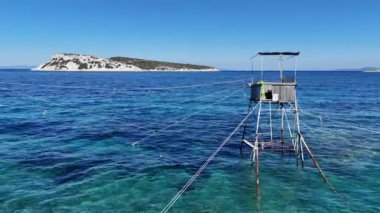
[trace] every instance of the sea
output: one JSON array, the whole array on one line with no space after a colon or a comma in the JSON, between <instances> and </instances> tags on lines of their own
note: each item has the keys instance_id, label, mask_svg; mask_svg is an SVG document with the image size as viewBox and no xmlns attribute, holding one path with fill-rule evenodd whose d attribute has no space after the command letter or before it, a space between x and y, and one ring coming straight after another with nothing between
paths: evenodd
<instances>
[{"instance_id":1,"label":"sea","mask_svg":"<svg viewBox=\"0 0 380 213\"><path fill-rule=\"evenodd\" d=\"M246 83L260 79L260 73L230 71L214 72L41 72L26 70L0 70L0 212L161 212L165 207L244 118L247 114L250 91ZM297 165L295 155L289 151L263 150L260 155L260 189L257 197L255 168L250 155L251 149L245 146L240 154L243 127L239 129L172 206L169 212L380 212L380 73L372 73L340 71L299 71L297 75L297 98L301 110L300 123L305 140L316 157L324 173L336 192L326 185L310 157L305 151L305 166ZM278 79L279 72L265 72L263 77L269 81ZM277 141L280 134L278 127L273 134ZM247 120L249 126L255 124L253 120Z\"/></svg>"}]
</instances>

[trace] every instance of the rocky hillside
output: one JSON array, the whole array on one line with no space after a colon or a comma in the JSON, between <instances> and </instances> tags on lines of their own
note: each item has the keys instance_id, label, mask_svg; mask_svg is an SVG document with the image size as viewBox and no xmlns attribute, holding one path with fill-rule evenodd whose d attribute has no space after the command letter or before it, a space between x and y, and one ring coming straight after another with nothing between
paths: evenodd
<instances>
[{"instance_id":1,"label":"rocky hillside","mask_svg":"<svg viewBox=\"0 0 380 213\"><path fill-rule=\"evenodd\" d=\"M140 68L144 70L196 70L205 70L214 69L214 68L206 66L198 65L187 64L177 63L166 62L160 61L156 61L140 59L124 57L111 57L110 60L118 62L127 64L131 64Z\"/></svg>"},{"instance_id":2,"label":"rocky hillside","mask_svg":"<svg viewBox=\"0 0 380 213\"><path fill-rule=\"evenodd\" d=\"M43 64L33 69L33 70L46 71L217 71L217 69L212 67L196 65L176 63L158 61L154 61L141 59L122 57L101 58L93 56L77 54L55 54L49 62Z\"/></svg>"},{"instance_id":3,"label":"rocky hillside","mask_svg":"<svg viewBox=\"0 0 380 213\"><path fill-rule=\"evenodd\" d=\"M380 72L380 68L374 67L367 67L360 69L365 72Z\"/></svg>"}]
</instances>

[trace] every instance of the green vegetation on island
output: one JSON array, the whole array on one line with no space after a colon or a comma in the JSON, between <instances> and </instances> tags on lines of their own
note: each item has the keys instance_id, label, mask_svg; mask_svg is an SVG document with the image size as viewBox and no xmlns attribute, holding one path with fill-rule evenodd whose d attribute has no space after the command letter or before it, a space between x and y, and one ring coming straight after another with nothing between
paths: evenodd
<instances>
[{"instance_id":1,"label":"green vegetation on island","mask_svg":"<svg viewBox=\"0 0 380 213\"><path fill-rule=\"evenodd\" d=\"M133 58L125 57L111 57L110 60L127 64L130 64L138 67L144 70L154 70L159 68L172 67L170 68L181 70L181 69L196 70L200 70L215 69L215 68L208 66L189 64L178 63L159 61L149 60Z\"/></svg>"}]
</instances>

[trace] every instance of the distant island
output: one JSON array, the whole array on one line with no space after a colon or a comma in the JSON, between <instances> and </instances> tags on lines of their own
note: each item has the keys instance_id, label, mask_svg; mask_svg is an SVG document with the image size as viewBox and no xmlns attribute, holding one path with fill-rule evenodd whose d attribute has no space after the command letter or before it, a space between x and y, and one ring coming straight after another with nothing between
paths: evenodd
<instances>
[{"instance_id":1,"label":"distant island","mask_svg":"<svg viewBox=\"0 0 380 213\"><path fill-rule=\"evenodd\" d=\"M370 72L380 72L380 68L372 67L362 67L364 68L346 69L337 69L332 71L355 71Z\"/></svg>"},{"instance_id":2,"label":"distant island","mask_svg":"<svg viewBox=\"0 0 380 213\"><path fill-rule=\"evenodd\" d=\"M77 54L70 54L65 53L61 54L55 54L50 61L32 69L38 71L220 71L216 68L208 66L188 64L167 62L124 57L118 57L104 58L87 55Z\"/></svg>"},{"instance_id":3,"label":"distant island","mask_svg":"<svg viewBox=\"0 0 380 213\"><path fill-rule=\"evenodd\" d=\"M372 67L365 67L367 68L362 68L363 72L380 72L380 68Z\"/></svg>"}]
</instances>

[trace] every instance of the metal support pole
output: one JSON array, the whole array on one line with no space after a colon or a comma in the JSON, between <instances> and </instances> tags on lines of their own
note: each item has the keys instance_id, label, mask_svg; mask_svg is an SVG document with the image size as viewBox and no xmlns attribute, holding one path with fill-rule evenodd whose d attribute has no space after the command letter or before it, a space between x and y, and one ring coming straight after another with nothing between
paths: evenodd
<instances>
[{"instance_id":1,"label":"metal support pole","mask_svg":"<svg viewBox=\"0 0 380 213\"><path fill-rule=\"evenodd\" d=\"M308 146L305 141L302 135L300 135L301 139L302 142L306 149L308 153L311 157L314 164L317 168L324 181L330 188L334 193L338 194L338 192L336 190L330 183L326 177L319 164L316 158L313 154Z\"/></svg>"},{"instance_id":2,"label":"metal support pole","mask_svg":"<svg viewBox=\"0 0 380 213\"><path fill-rule=\"evenodd\" d=\"M244 144L243 140L245 139L245 135L247 126L245 125L243 129L243 132L242 141L240 145L240 154L242 155L243 144Z\"/></svg>"},{"instance_id":3,"label":"metal support pole","mask_svg":"<svg viewBox=\"0 0 380 213\"><path fill-rule=\"evenodd\" d=\"M294 82L297 82L297 76L298 62L298 57L294 57L293 61L294 59L294 71L295 69L294 74Z\"/></svg>"},{"instance_id":4,"label":"metal support pole","mask_svg":"<svg viewBox=\"0 0 380 213\"><path fill-rule=\"evenodd\" d=\"M251 59L251 83L253 84L254 79L253 78L254 67L253 63L253 59Z\"/></svg>"},{"instance_id":5,"label":"metal support pole","mask_svg":"<svg viewBox=\"0 0 380 213\"><path fill-rule=\"evenodd\" d=\"M256 198L258 201L259 197L259 129L260 119L261 113L262 103L260 100L259 105L259 109L257 118L256 133L256 137L254 147L255 158L256 172Z\"/></svg>"},{"instance_id":6,"label":"metal support pole","mask_svg":"<svg viewBox=\"0 0 380 213\"><path fill-rule=\"evenodd\" d=\"M295 105L296 115L296 121L298 137L298 144L299 152L301 159L301 164L303 168L304 165L304 159L303 148L301 140L301 135L302 137L300 127L299 116L298 105L296 101Z\"/></svg>"},{"instance_id":7,"label":"metal support pole","mask_svg":"<svg viewBox=\"0 0 380 213\"><path fill-rule=\"evenodd\" d=\"M242 154L242 149L244 144L243 141L245 138L246 131L247 127L247 124L245 124L243 128L242 141L240 145L240 154ZM252 102L250 99L248 109L248 113L251 111L252 107Z\"/></svg>"},{"instance_id":8,"label":"metal support pole","mask_svg":"<svg viewBox=\"0 0 380 213\"><path fill-rule=\"evenodd\" d=\"M300 147L301 161L301 165L303 169L304 166L304 156L303 149L302 138L302 134L300 133L299 132L301 140L300 141Z\"/></svg>"},{"instance_id":9,"label":"metal support pole","mask_svg":"<svg viewBox=\"0 0 380 213\"><path fill-rule=\"evenodd\" d=\"M298 133L296 131L296 113L294 110L293 124L293 128L294 144L294 150L297 155L298 152Z\"/></svg>"},{"instance_id":10,"label":"metal support pole","mask_svg":"<svg viewBox=\"0 0 380 213\"><path fill-rule=\"evenodd\" d=\"M260 190L258 189L260 189L259 180L259 150L258 146L255 146L255 153L256 161L255 159L256 171L256 198L258 199L260 194Z\"/></svg>"},{"instance_id":11,"label":"metal support pole","mask_svg":"<svg viewBox=\"0 0 380 213\"><path fill-rule=\"evenodd\" d=\"M296 152L297 168L299 164L301 150L300 149L300 136L299 132L295 133L297 134L297 138L296 145L297 143L296 147L297 145Z\"/></svg>"},{"instance_id":12,"label":"metal support pole","mask_svg":"<svg viewBox=\"0 0 380 213\"><path fill-rule=\"evenodd\" d=\"M263 80L263 76L264 62L264 58L265 57L261 56L261 81Z\"/></svg>"},{"instance_id":13,"label":"metal support pole","mask_svg":"<svg viewBox=\"0 0 380 213\"><path fill-rule=\"evenodd\" d=\"M284 107L282 103L280 104L281 110L281 139L282 153L283 155L284 149Z\"/></svg>"},{"instance_id":14,"label":"metal support pole","mask_svg":"<svg viewBox=\"0 0 380 213\"><path fill-rule=\"evenodd\" d=\"M282 61L283 59L281 55L279 57L279 62L280 76L280 81L283 82L284 82L283 79L283 72Z\"/></svg>"},{"instance_id":15,"label":"metal support pole","mask_svg":"<svg viewBox=\"0 0 380 213\"><path fill-rule=\"evenodd\" d=\"M270 117L269 115L270 121L270 142L273 143L273 137L272 122L272 113L271 106L271 102L269 102L269 107ZM273 144L272 147L273 149Z\"/></svg>"},{"instance_id":16,"label":"metal support pole","mask_svg":"<svg viewBox=\"0 0 380 213\"><path fill-rule=\"evenodd\" d=\"M259 104L259 108L258 112L257 121L255 135L255 147L259 148L257 147L259 147L258 140L259 142L259 131L260 121L261 115L262 103L260 100Z\"/></svg>"},{"instance_id":17,"label":"metal support pole","mask_svg":"<svg viewBox=\"0 0 380 213\"><path fill-rule=\"evenodd\" d=\"M259 107L257 119L256 130L255 134L256 138L256 142L258 142L259 130L260 119L261 115L262 103L260 100L259 105Z\"/></svg>"}]
</instances>

